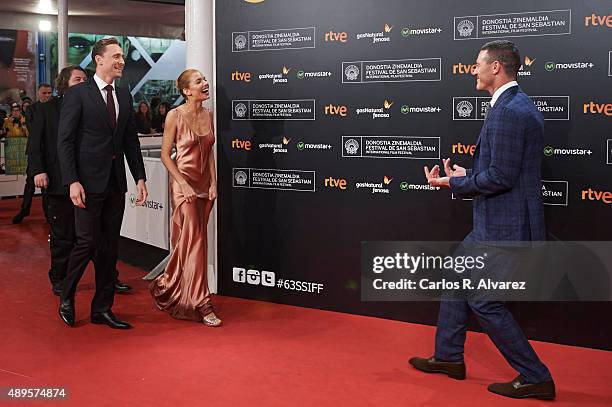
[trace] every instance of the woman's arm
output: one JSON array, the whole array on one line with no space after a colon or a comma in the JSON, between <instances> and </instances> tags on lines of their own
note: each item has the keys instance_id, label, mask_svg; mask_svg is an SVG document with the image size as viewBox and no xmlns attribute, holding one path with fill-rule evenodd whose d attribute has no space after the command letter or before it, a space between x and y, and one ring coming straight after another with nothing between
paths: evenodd
<instances>
[{"instance_id":1,"label":"woman's arm","mask_svg":"<svg viewBox=\"0 0 612 407\"><path fill-rule=\"evenodd\" d=\"M217 195L217 178L216 174L215 157L214 150L212 147L208 158L208 163L210 175L210 179L209 198L211 201L216 199ZM210 116L211 130L211 134L214 140L215 135L213 124L213 117L212 112Z\"/></svg>"},{"instance_id":2,"label":"woman's arm","mask_svg":"<svg viewBox=\"0 0 612 407\"><path fill-rule=\"evenodd\" d=\"M172 177L180 186L187 202L189 203L196 199L196 195L194 190L180 172L175 162L171 157L172 148L175 142L177 127L177 112L173 110L167 114L167 123L163 135L161 151L161 159L164 165L167 169Z\"/></svg>"}]
</instances>

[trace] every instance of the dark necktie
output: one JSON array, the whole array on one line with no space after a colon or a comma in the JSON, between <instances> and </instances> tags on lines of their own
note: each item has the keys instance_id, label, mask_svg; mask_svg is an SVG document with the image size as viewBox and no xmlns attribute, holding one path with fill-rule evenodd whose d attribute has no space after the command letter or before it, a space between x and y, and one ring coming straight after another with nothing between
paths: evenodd
<instances>
[{"instance_id":1,"label":"dark necktie","mask_svg":"<svg viewBox=\"0 0 612 407\"><path fill-rule=\"evenodd\" d=\"M114 100L113 95L113 87L110 85L108 85L103 88L106 90L107 94L106 100L107 110L111 124L113 129L116 127L116 113Z\"/></svg>"}]
</instances>

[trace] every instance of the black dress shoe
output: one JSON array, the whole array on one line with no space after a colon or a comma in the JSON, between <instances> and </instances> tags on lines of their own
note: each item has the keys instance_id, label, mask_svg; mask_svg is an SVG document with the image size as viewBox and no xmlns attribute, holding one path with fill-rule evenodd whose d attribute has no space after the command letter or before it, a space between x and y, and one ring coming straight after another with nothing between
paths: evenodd
<instances>
[{"instance_id":1,"label":"black dress shoe","mask_svg":"<svg viewBox=\"0 0 612 407\"><path fill-rule=\"evenodd\" d=\"M62 321L66 324L71 327L75 325L75 315L74 300L63 300L65 301L60 301L59 312L60 317Z\"/></svg>"},{"instance_id":2,"label":"black dress shoe","mask_svg":"<svg viewBox=\"0 0 612 407\"><path fill-rule=\"evenodd\" d=\"M116 280L115 285L115 292L121 294L129 292L132 290L131 286L128 285L124 283L119 280Z\"/></svg>"},{"instance_id":3,"label":"black dress shoe","mask_svg":"<svg viewBox=\"0 0 612 407\"><path fill-rule=\"evenodd\" d=\"M100 313L91 313L91 320L92 324L103 324L115 329L129 329L133 327L128 323L120 320L116 318L112 311Z\"/></svg>"},{"instance_id":4,"label":"black dress shoe","mask_svg":"<svg viewBox=\"0 0 612 407\"><path fill-rule=\"evenodd\" d=\"M22 212L19 212L18 214L13 217L12 222L13 224L17 224L21 222L25 217L30 215Z\"/></svg>"},{"instance_id":5,"label":"black dress shoe","mask_svg":"<svg viewBox=\"0 0 612 407\"><path fill-rule=\"evenodd\" d=\"M435 357L425 358L414 357L409 360L410 364L418 370L428 373L443 373L456 380L464 380L466 376L466 367L464 362L445 362L436 360Z\"/></svg>"},{"instance_id":6,"label":"black dress shoe","mask_svg":"<svg viewBox=\"0 0 612 407\"><path fill-rule=\"evenodd\" d=\"M523 377L520 375L510 382L504 383L493 383L488 386L488 390L493 393L512 398L535 398L543 400L554 400L556 396L555 385L553 380L534 384L526 383Z\"/></svg>"}]
</instances>

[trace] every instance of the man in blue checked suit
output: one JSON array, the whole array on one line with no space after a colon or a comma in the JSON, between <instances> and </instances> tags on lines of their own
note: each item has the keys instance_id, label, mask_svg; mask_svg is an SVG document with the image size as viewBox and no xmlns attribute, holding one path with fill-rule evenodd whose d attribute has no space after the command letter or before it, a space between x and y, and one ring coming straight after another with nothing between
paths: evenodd
<instances>
[{"instance_id":1,"label":"man in blue checked suit","mask_svg":"<svg viewBox=\"0 0 612 407\"><path fill-rule=\"evenodd\" d=\"M473 199L473 229L464 240L478 242L545 241L545 224L542 204L540 167L543 148L543 135L544 119L531 100L517 84L516 77L521 65L518 49L510 41L492 41L482 47L477 58L474 73L477 80L476 89L489 92L492 98L474 153L473 168L467 170L457 165L451 167L450 159L443 160L445 177L440 176L440 167L424 168L430 186L449 187L455 196ZM519 372L519 376L507 383L495 383L488 386L488 391L512 398L535 397L541 399L555 399L555 386L548 368L541 362L519 326L501 301L468 300L441 301L435 344L435 356L428 358L411 358L409 364L426 373L444 373L455 379L464 379L466 370L463 357L469 311L473 312L484 330L512 367Z\"/></svg>"}]
</instances>

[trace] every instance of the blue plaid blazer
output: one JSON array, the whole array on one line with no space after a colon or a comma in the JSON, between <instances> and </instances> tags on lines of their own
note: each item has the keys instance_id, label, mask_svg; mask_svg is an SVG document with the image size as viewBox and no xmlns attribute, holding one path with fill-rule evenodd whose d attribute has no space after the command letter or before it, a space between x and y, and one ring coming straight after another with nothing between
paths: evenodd
<instances>
[{"instance_id":1,"label":"blue plaid blazer","mask_svg":"<svg viewBox=\"0 0 612 407\"><path fill-rule=\"evenodd\" d=\"M453 177L450 181L451 191L459 198L473 198L473 230L468 237L480 241L543 241L546 235L542 200L541 161L544 147L543 142L544 119L530 98L517 85L504 91L490 110L480 132L473 158L473 167L465 177Z\"/></svg>"}]
</instances>

